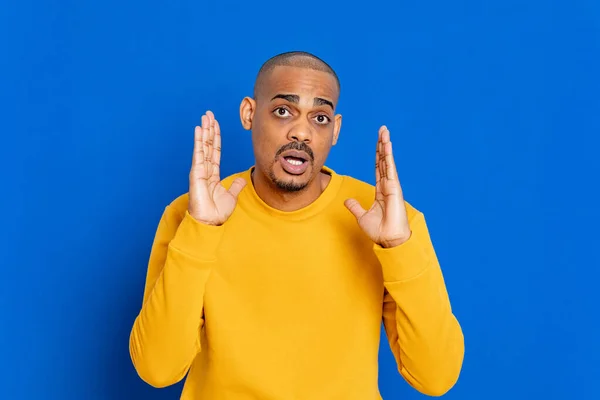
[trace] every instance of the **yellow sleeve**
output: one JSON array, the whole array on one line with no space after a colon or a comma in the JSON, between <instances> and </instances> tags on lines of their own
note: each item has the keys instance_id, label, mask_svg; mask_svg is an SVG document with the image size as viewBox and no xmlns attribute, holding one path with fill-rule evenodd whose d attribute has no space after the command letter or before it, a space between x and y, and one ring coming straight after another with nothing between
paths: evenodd
<instances>
[{"instance_id":1,"label":"yellow sleeve","mask_svg":"<svg viewBox=\"0 0 600 400\"><path fill-rule=\"evenodd\" d=\"M408 241L401 245L393 248L385 248L375 245L374 250L382 266L385 290L383 312L383 321L386 334L400 373L409 384L421 393L432 396L441 396L451 389L458 379L462 366L464 355L464 339L461 327L453 314L441 269L432 244L423 214L412 209L413 213L410 223L412 234Z\"/></svg>"},{"instance_id":2,"label":"yellow sleeve","mask_svg":"<svg viewBox=\"0 0 600 400\"><path fill-rule=\"evenodd\" d=\"M200 333L204 323L203 316L203 301L205 284L216 262L217 247L223 234L223 226L210 226L197 222L186 210L183 216L171 205L166 207L158 226L150 256L142 305L141 309L135 320L131 331L129 345L131 358L136 371L143 380L154 387L165 387L179 382L186 374L193 360L200 350Z\"/></svg>"}]
</instances>

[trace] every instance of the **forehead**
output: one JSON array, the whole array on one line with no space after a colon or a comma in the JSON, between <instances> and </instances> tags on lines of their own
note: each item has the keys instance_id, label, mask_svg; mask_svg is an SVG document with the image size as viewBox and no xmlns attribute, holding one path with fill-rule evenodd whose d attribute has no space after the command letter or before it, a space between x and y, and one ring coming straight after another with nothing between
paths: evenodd
<instances>
[{"instance_id":1,"label":"forehead","mask_svg":"<svg viewBox=\"0 0 600 400\"><path fill-rule=\"evenodd\" d=\"M262 87L262 91L265 96L267 101L277 94L297 94L302 98L307 96L311 100L315 97L322 97L336 102L339 94L335 77L329 73L307 68L288 66L277 66L265 76Z\"/></svg>"}]
</instances>

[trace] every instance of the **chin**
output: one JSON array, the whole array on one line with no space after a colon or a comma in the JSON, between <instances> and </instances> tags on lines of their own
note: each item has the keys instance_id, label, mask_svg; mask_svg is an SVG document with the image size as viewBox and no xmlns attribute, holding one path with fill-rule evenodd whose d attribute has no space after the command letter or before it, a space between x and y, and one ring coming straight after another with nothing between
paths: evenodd
<instances>
[{"instance_id":1,"label":"chin","mask_svg":"<svg viewBox=\"0 0 600 400\"><path fill-rule=\"evenodd\" d=\"M302 175L294 175L290 174L284 170L277 168L277 172L272 168L269 173L270 179L275 186L281 190L287 192L298 192L306 188L310 182L311 179L310 170L305 171Z\"/></svg>"},{"instance_id":2,"label":"chin","mask_svg":"<svg viewBox=\"0 0 600 400\"><path fill-rule=\"evenodd\" d=\"M270 178L274 185L283 191L290 192L297 192L302 190L308 186L309 180L301 176L290 176L285 173L279 174L271 173ZM280 176L284 174L288 176Z\"/></svg>"}]
</instances>

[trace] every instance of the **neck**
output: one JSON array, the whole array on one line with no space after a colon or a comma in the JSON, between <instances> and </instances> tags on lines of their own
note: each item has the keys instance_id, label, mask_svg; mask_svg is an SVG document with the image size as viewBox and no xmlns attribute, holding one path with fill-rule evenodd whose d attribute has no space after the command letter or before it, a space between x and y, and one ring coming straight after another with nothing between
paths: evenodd
<instances>
[{"instance_id":1,"label":"neck","mask_svg":"<svg viewBox=\"0 0 600 400\"><path fill-rule=\"evenodd\" d=\"M281 211L289 212L298 210L307 206L316 200L320 196L327 186L331 177L330 175L320 171L318 175L313 179L309 183L304 189L296 192L286 192L276 187L265 174L259 172L254 168L251 175L252 183L257 194L265 203L272 207Z\"/></svg>"}]
</instances>

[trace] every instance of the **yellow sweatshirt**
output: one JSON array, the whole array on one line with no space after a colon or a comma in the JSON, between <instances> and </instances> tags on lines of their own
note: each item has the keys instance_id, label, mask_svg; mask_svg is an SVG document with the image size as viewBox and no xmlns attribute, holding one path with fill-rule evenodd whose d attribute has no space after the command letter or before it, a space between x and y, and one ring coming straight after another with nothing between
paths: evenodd
<instances>
[{"instance_id":1,"label":"yellow sweatshirt","mask_svg":"<svg viewBox=\"0 0 600 400\"><path fill-rule=\"evenodd\" d=\"M360 229L355 218L344 206L346 198L355 197L367 210L374 200L374 186L324 168L333 178L316 202L296 212L283 212L269 207L255 192L250 179L251 168L222 180L226 188L239 175L249 183L241 193L234 213L223 226L209 226L195 221L187 212L187 193L167 206L158 227L150 256L142 307L130 334L130 354L137 373L147 383L158 388L172 385L186 377L181 400L381 400L378 388L378 353L382 320L401 375L418 391L431 395L442 395L454 385L461 369L464 351L463 332L452 312L442 273L431 242L423 214L407 204L412 237L401 246L385 249L373 243Z\"/></svg>"}]
</instances>

